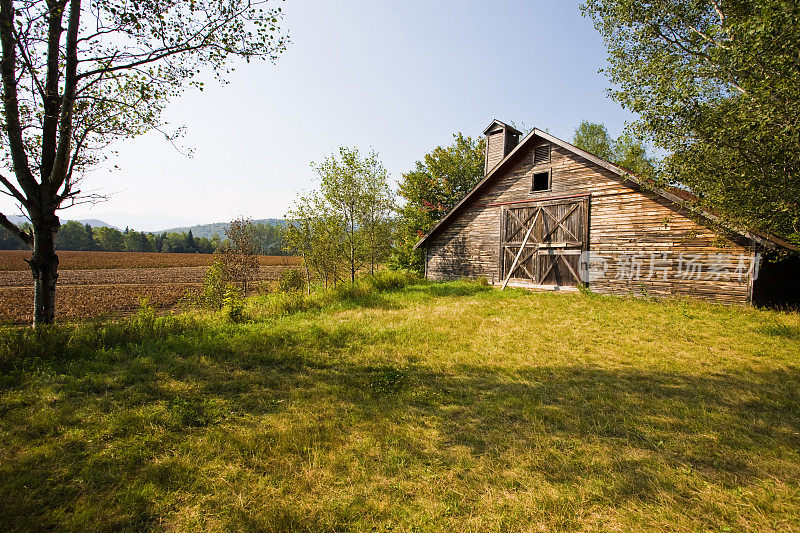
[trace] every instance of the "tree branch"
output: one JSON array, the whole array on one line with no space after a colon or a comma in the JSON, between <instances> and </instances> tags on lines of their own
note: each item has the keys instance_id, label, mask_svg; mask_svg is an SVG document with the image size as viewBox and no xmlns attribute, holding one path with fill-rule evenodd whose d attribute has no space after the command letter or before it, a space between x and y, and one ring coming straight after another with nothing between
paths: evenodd
<instances>
[{"instance_id":1,"label":"tree branch","mask_svg":"<svg viewBox=\"0 0 800 533\"><path fill-rule=\"evenodd\" d=\"M0 225L6 229L29 246L33 246L33 236L30 234L24 231L10 221L4 214L0 213Z\"/></svg>"},{"instance_id":2,"label":"tree branch","mask_svg":"<svg viewBox=\"0 0 800 533\"><path fill-rule=\"evenodd\" d=\"M2 175L0 175L0 181L8 190L11 195L20 202L23 206L27 208L29 204L27 200L21 192L6 178Z\"/></svg>"},{"instance_id":3,"label":"tree branch","mask_svg":"<svg viewBox=\"0 0 800 533\"><path fill-rule=\"evenodd\" d=\"M60 70L59 72L61 35L63 31L62 22L66 0L60 2L49 4L48 38L46 83L43 93L43 108L44 114L42 126L41 169L40 168L42 182L49 180L52 172L56 154L57 142L59 109L61 105L61 100L59 96L59 90Z\"/></svg>"},{"instance_id":4,"label":"tree branch","mask_svg":"<svg viewBox=\"0 0 800 533\"><path fill-rule=\"evenodd\" d=\"M2 45L2 62L0 62L0 73L3 85L3 102L6 131L15 175L20 185L28 198L35 198L37 184L31 172L28 159L20 121L16 74L16 45L13 33L13 18L14 8L12 0L1 0L0 5L0 41Z\"/></svg>"},{"instance_id":5,"label":"tree branch","mask_svg":"<svg viewBox=\"0 0 800 533\"><path fill-rule=\"evenodd\" d=\"M59 140L52 171L49 180L51 187L51 193L55 195L66 179L67 162L69 156L72 132L72 123L78 78L77 73L78 58L77 49L77 43L79 28L81 5L81 0L70 0L70 6L69 23L67 31L66 52L65 83L61 107L61 117L59 127Z\"/></svg>"}]
</instances>

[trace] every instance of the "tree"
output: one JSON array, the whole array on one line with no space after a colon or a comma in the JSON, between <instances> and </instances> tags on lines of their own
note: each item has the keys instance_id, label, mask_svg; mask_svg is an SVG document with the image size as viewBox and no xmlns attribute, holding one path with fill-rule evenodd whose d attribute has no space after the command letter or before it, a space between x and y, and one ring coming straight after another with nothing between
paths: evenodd
<instances>
[{"instance_id":1,"label":"tree","mask_svg":"<svg viewBox=\"0 0 800 533\"><path fill-rule=\"evenodd\" d=\"M122 232L116 228L108 227L99 227L93 229L94 235L94 241L101 251L120 251L124 250L124 241Z\"/></svg>"},{"instance_id":2,"label":"tree","mask_svg":"<svg viewBox=\"0 0 800 533\"><path fill-rule=\"evenodd\" d=\"M345 263L352 284L358 272L368 264L372 273L378 264L386 258L389 242L390 215L394 200L392 192L388 184L388 173L380 161L377 153L371 152L363 157L356 148L341 147L338 154L329 155L319 164L311 163L319 177L319 190L312 194L300 197L287 217L292 221L293 228L289 240L291 246L296 246L308 261L314 261L327 282L329 273L334 273L339 270L330 266L332 261Z\"/></svg>"},{"instance_id":3,"label":"tree","mask_svg":"<svg viewBox=\"0 0 800 533\"><path fill-rule=\"evenodd\" d=\"M93 230L90 224L86 223L84 226L84 230L86 234L85 238L88 245L87 250L96 250L97 246L94 241L94 237Z\"/></svg>"},{"instance_id":4,"label":"tree","mask_svg":"<svg viewBox=\"0 0 800 533\"><path fill-rule=\"evenodd\" d=\"M615 157L612 147L613 141L606 128L603 124L582 121L574 131L573 140L574 145L588 152L608 161L613 161Z\"/></svg>"},{"instance_id":5,"label":"tree","mask_svg":"<svg viewBox=\"0 0 800 533\"><path fill-rule=\"evenodd\" d=\"M231 222L225 232L227 239L218 251L226 272L230 279L241 283L243 295L247 294L248 281L251 280L258 268L257 245L255 239L254 225L249 218L240 217Z\"/></svg>"},{"instance_id":6,"label":"tree","mask_svg":"<svg viewBox=\"0 0 800 533\"><path fill-rule=\"evenodd\" d=\"M284 244L285 232L283 227L278 224L266 223L256 223L254 226L259 253L265 255L284 255L287 253L284 249Z\"/></svg>"},{"instance_id":7,"label":"tree","mask_svg":"<svg viewBox=\"0 0 800 533\"><path fill-rule=\"evenodd\" d=\"M83 251L95 249L95 244L91 232L87 232L85 225L75 221L68 221L59 228L56 239L56 248L63 250L81 250Z\"/></svg>"},{"instance_id":8,"label":"tree","mask_svg":"<svg viewBox=\"0 0 800 533\"><path fill-rule=\"evenodd\" d=\"M341 258L346 252L342 235L342 223L327 211L323 202L316 196L304 196L299 199L296 206L289 216L293 217L292 222L287 229L284 247L286 251L299 255L302 259L306 275L307 286L309 291L313 273L314 277L322 281L325 288L341 279L340 271L341 265Z\"/></svg>"},{"instance_id":9,"label":"tree","mask_svg":"<svg viewBox=\"0 0 800 533\"><path fill-rule=\"evenodd\" d=\"M151 251L150 244L147 234L130 230L123 235L124 246L124 250L130 252L144 252Z\"/></svg>"},{"instance_id":10,"label":"tree","mask_svg":"<svg viewBox=\"0 0 800 533\"><path fill-rule=\"evenodd\" d=\"M207 67L220 79L230 70L230 58L275 60L286 44L277 27L280 8L264 9L263 3L249 0L177 0L124 2L117 0L0 0L0 28L2 95L2 161L6 172L0 172L0 183L28 214L33 228L25 232L0 214L0 224L33 248L30 265L34 280L34 324L53 322L58 261L54 246L59 223L56 212L77 202L91 200L78 189L82 173L102 159L102 149L114 141L156 129L171 138L160 118L166 103L188 85L203 86L194 77Z\"/></svg>"},{"instance_id":11,"label":"tree","mask_svg":"<svg viewBox=\"0 0 800 533\"><path fill-rule=\"evenodd\" d=\"M646 147L629 132L625 132L618 139L613 140L603 124L582 121L575 130L572 144L604 159L618 165L624 169L653 182L656 177L655 173L656 169L653 158L648 156Z\"/></svg>"},{"instance_id":12,"label":"tree","mask_svg":"<svg viewBox=\"0 0 800 533\"><path fill-rule=\"evenodd\" d=\"M416 162L415 169L402 175L399 184L399 195L406 201L400 209L394 246L390 263L395 268L403 268L422 273L422 258L420 252L412 250L415 243L457 204L483 177L485 143L484 139L475 140L461 133L453 134L454 142L448 147L438 147L424 156L423 160Z\"/></svg>"},{"instance_id":13,"label":"tree","mask_svg":"<svg viewBox=\"0 0 800 533\"><path fill-rule=\"evenodd\" d=\"M186 235L184 245L184 252L189 253L195 253L198 251L197 244L195 240L191 228Z\"/></svg>"},{"instance_id":14,"label":"tree","mask_svg":"<svg viewBox=\"0 0 800 533\"><path fill-rule=\"evenodd\" d=\"M738 225L772 232L800 244L800 144L800 33L800 4L793 0L661 0L650 2L631 0L586 0L582 11L593 19L608 48L610 68L606 71L615 88L610 91L613 98L641 117L635 125L637 132L671 154L664 161L665 177L673 182L684 184L700 196L699 202Z\"/></svg>"}]
</instances>

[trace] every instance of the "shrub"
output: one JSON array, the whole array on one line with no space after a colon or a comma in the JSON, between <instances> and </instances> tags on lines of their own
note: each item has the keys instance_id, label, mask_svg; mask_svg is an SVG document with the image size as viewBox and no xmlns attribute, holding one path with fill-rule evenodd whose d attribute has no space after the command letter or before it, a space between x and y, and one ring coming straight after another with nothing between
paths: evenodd
<instances>
[{"instance_id":1,"label":"shrub","mask_svg":"<svg viewBox=\"0 0 800 533\"><path fill-rule=\"evenodd\" d=\"M340 283L330 290L329 293L333 300L359 300L369 296L372 291L371 288L360 282L354 283Z\"/></svg>"},{"instance_id":2,"label":"shrub","mask_svg":"<svg viewBox=\"0 0 800 533\"><path fill-rule=\"evenodd\" d=\"M232 285L228 285L223 300L223 306L222 310L226 317L233 322L241 322L244 317L244 302L236 288Z\"/></svg>"},{"instance_id":3,"label":"shrub","mask_svg":"<svg viewBox=\"0 0 800 533\"><path fill-rule=\"evenodd\" d=\"M279 290L283 292L296 292L301 291L306 287L306 282L300 270L296 268L292 268L283 272L280 276L278 284Z\"/></svg>"},{"instance_id":4,"label":"shrub","mask_svg":"<svg viewBox=\"0 0 800 533\"><path fill-rule=\"evenodd\" d=\"M386 270L377 273L365 279L366 284L377 292L386 292L399 290L410 284L415 278L412 274L406 271L392 271Z\"/></svg>"},{"instance_id":5,"label":"shrub","mask_svg":"<svg viewBox=\"0 0 800 533\"><path fill-rule=\"evenodd\" d=\"M138 309L132 320L136 327L142 332L153 333L156 320L156 312L154 308L149 305L149 301L147 297L140 297L140 304Z\"/></svg>"},{"instance_id":6,"label":"shrub","mask_svg":"<svg viewBox=\"0 0 800 533\"><path fill-rule=\"evenodd\" d=\"M205 276L203 285L199 299L202 307L215 310L222 309L229 282L229 275L227 269L222 261L217 257L208 270Z\"/></svg>"}]
</instances>

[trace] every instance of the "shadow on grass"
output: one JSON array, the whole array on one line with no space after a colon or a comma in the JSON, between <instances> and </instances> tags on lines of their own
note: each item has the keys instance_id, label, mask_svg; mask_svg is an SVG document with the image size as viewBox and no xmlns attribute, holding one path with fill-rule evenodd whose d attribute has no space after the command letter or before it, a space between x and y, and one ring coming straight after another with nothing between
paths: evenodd
<instances>
[{"instance_id":1,"label":"shadow on grass","mask_svg":"<svg viewBox=\"0 0 800 533\"><path fill-rule=\"evenodd\" d=\"M757 332L773 337L781 337L786 339L800 341L800 327L777 323L766 325L760 328Z\"/></svg>"},{"instance_id":2,"label":"shadow on grass","mask_svg":"<svg viewBox=\"0 0 800 533\"><path fill-rule=\"evenodd\" d=\"M232 505L237 497L253 504L263 496L248 483L261 480L294 496L297 473L312 466L314 454L330 454L345 464L363 461L353 449L351 433L369 434L373 445L389 451L372 468L380 477L422 484L466 469L476 474L458 489L470 495L460 512L465 518L486 490L512 490L524 471L524 483L548 483L576 501L568 505L551 505L548 526L580 528L582 515L575 487L592 487L601 505L656 504L666 493L680 503L682 513L711 513L698 520L707 525L734 520L739 507L709 512L697 492L699 486L746 487L777 480L790 484L797 474L796 451L800 446L800 370L701 375L581 366L546 366L510 374L481 367L461 367L458 372L434 372L422 366L351 364L348 354L395 341L393 333L362 329L356 326L273 328L251 326L226 334L177 336L66 365L50 373L30 377L2 396L0 484L0 522L18 529L153 529L176 513L181 502L194 502L230 529L271 521L270 529L331 530L367 518L378 521L388 519L386 507L356 498L331 509L276 504L267 511ZM239 485L210 480L232 469Z\"/></svg>"}]
</instances>

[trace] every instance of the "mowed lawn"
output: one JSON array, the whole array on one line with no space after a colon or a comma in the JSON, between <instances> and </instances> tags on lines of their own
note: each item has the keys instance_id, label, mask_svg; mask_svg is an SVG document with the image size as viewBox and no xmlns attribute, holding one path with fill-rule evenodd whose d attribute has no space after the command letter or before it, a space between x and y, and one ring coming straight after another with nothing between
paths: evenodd
<instances>
[{"instance_id":1,"label":"mowed lawn","mask_svg":"<svg viewBox=\"0 0 800 533\"><path fill-rule=\"evenodd\" d=\"M189 315L162 320L140 343L126 340L123 325L106 325L102 342L92 338L80 349L86 325L65 342L67 326L51 333L55 353L67 342L69 355L5 361L0 393L0 527L19 530L146 530L380 531L701 530L800 530L800 314L678 301L655 301L576 294L502 292L471 283L414 284L396 292L375 293L331 303L318 310L277 317L260 316L258 304L249 308L250 322L230 325L219 318ZM46 346L49 337L7 330L3 342Z\"/></svg>"}]
</instances>

